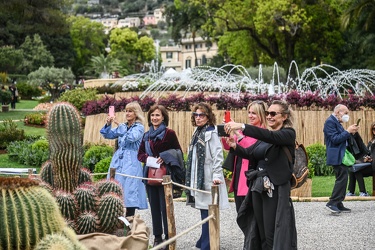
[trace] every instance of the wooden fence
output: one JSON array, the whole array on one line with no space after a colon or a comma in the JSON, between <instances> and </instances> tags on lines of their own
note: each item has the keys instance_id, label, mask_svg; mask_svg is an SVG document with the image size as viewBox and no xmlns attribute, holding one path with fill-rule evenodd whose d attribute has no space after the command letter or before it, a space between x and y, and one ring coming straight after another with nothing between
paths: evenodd
<instances>
[{"instance_id":1,"label":"wooden fence","mask_svg":"<svg viewBox=\"0 0 375 250\"><path fill-rule=\"evenodd\" d=\"M324 140L323 129L324 123L328 116L332 114L332 111L320 110L315 111L307 110L294 111L295 119L295 127L297 134L297 141L304 144L306 146L316 143L324 144ZM191 123L191 112L180 111L178 112L169 112L170 119L169 128L173 129L176 133L184 153L186 153L194 128ZM104 125L107 114L102 114L87 116L84 133L84 144L89 143L98 144L102 143L110 145L114 145L114 141L104 139L99 132ZM366 145L369 139L369 132L371 127L371 123L375 121L375 112L372 110L362 110L360 111L352 111L349 113L350 117L350 121L344 124L344 127L350 124L354 124L358 118L362 118L359 131ZM231 111L231 116L234 121L248 123L247 111L243 110L239 110L237 111ZM224 114L224 110L215 110L214 113L216 114L217 122L221 123ZM118 121L125 121L125 112L117 112L116 115ZM148 125L145 125L145 131L149 129ZM147 113L143 114L147 117Z\"/></svg>"}]
</instances>

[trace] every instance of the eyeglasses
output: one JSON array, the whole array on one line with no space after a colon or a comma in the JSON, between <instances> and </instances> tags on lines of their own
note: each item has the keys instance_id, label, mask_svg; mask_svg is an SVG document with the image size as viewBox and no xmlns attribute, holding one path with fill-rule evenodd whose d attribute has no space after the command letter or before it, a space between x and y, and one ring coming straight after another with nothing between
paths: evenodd
<instances>
[{"instance_id":1,"label":"eyeglasses","mask_svg":"<svg viewBox=\"0 0 375 250\"><path fill-rule=\"evenodd\" d=\"M265 111L265 115L268 116L269 114L272 118L273 117L279 114L283 114L281 112L277 112L273 111L269 112L270 111Z\"/></svg>"},{"instance_id":2,"label":"eyeglasses","mask_svg":"<svg viewBox=\"0 0 375 250\"><path fill-rule=\"evenodd\" d=\"M198 117L202 117L202 118L206 116L206 114L204 113L199 113L193 112L193 115L196 119Z\"/></svg>"}]
</instances>

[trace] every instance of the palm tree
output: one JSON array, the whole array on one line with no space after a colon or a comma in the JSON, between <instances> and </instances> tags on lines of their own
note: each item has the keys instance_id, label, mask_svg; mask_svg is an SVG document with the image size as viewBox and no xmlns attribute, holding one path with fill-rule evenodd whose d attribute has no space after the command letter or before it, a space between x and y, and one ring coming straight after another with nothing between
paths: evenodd
<instances>
[{"instance_id":1,"label":"palm tree","mask_svg":"<svg viewBox=\"0 0 375 250\"><path fill-rule=\"evenodd\" d=\"M93 72L101 78L109 78L110 74L115 71L118 71L123 70L118 59L108 56L106 57L102 54L98 56L93 56L91 59L91 65L90 63L89 68L86 72L86 73Z\"/></svg>"},{"instance_id":2,"label":"palm tree","mask_svg":"<svg viewBox=\"0 0 375 250\"><path fill-rule=\"evenodd\" d=\"M348 9L343 15L342 20L342 24L345 29L351 26L351 24L356 23L356 28L363 31L372 33L374 32L375 16L375 0L354 0L351 5Z\"/></svg>"}]
</instances>

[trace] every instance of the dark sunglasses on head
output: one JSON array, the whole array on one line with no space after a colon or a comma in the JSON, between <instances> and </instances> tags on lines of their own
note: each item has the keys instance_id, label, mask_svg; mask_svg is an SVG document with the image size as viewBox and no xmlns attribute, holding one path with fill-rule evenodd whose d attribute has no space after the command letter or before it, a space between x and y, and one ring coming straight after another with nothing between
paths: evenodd
<instances>
[{"instance_id":1,"label":"dark sunglasses on head","mask_svg":"<svg viewBox=\"0 0 375 250\"><path fill-rule=\"evenodd\" d=\"M271 115L269 116L273 117L279 114L283 114L281 112L277 112L273 111L269 112L270 111L265 111L266 116Z\"/></svg>"},{"instance_id":2,"label":"dark sunglasses on head","mask_svg":"<svg viewBox=\"0 0 375 250\"><path fill-rule=\"evenodd\" d=\"M193 112L193 116L196 117L204 117L207 115L205 113L201 113Z\"/></svg>"}]
</instances>

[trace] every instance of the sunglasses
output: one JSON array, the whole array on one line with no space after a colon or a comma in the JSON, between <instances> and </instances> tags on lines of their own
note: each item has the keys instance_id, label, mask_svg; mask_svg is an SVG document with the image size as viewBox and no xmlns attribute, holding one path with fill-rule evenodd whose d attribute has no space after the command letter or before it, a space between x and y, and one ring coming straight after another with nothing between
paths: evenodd
<instances>
[{"instance_id":1,"label":"sunglasses","mask_svg":"<svg viewBox=\"0 0 375 250\"><path fill-rule=\"evenodd\" d=\"M195 118L200 117L204 117L207 115L204 113L199 113L193 112L193 115Z\"/></svg>"},{"instance_id":2,"label":"sunglasses","mask_svg":"<svg viewBox=\"0 0 375 250\"><path fill-rule=\"evenodd\" d=\"M265 111L265 115L268 116L269 114L272 118L273 117L279 114L283 114L281 112L277 112L273 111L269 112L270 111Z\"/></svg>"},{"instance_id":3,"label":"sunglasses","mask_svg":"<svg viewBox=\"0 0 375 250\"><path fill-rule=\"evenodd\" d=\"M373 127L372 130L375 131L375 127Z\"/></svg>"}]
</instances>

